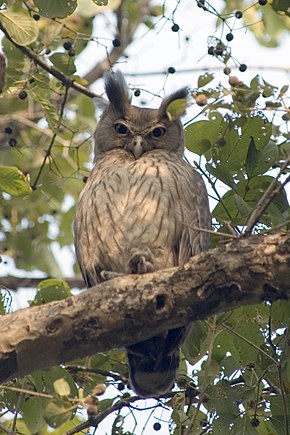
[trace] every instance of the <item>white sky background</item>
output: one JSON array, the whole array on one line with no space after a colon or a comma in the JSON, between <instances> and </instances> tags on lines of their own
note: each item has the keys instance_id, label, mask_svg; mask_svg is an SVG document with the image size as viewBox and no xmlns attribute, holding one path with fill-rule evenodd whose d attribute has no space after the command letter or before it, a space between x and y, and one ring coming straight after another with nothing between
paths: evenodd
<instances>
[{"instance_id":1,"label":"white sky background","mask_svg":"<svg viewBox=\"0 0 290 435\"><path fill-rule=\"evenodd\" d=\"M141 26L133 44L126 51L128 58L122 58L117 66L126 74L139 74L134 77L127 75L126 79L129 84L142 89L140 98L133 98L133 104L140 105L141 100L146 100L149 106L155 107L159 105L159 99L144 90L163 96L185 85L193 88L197 86L197 80L202 71L194 71L198 68L207 68L216 75L212 86L220 82L226 86L228 77L224 75L223 70L224 65L212 56L207 55L207 37L213 35L220 39L222 28L215 29L216 17L198 8L194 0L181 0L174 15L174 20L180 27L178 34L171 31L172 22L163 19L157 26L157 30L149 31L145 26ZM228 64L232 69L232 75L236 75L247 84L256 74L260 74L263 78L271 84L282 86L289 83L290 72L286 73L283 68L290 67L290 42L289 33L281 38L281 44L278 48L272 49L264 48L258 44L250 31L246 29L233 30L234 39L230 44L233 55L240 63L248 64L248 70L241 74L230 59ZM91 42L83 54L77 58L76 62L78 75L83 76L96 62L104 57L106 51L95 42ZM101 37L107 36L108 40L99 40L110 48L113 37L113 26L104 25L104 21L101 17L97 17L94 30L94 36ZM148 434L168 434L168 428L166 423L162 423L162 429L158 432L153 431L153 423L158 420L152 418L143 433L142 429L147 417L142 416L142 421L135 430L135 435ZM33 298L34 292L30 293L26 290L13 295L14 300L13 307L27 307L27 299ZM67 263L64 267L64 276L72 276L71 261L67 252L57 250L57 256L61 259L60 264L64 264L64 253L67 257ZM107 418L96 432L98 434L110 433L112 419ZM174 0L165 0L166 16L170 17L178 2ZM150 72L165 72L170 65L177 69L174 75L146 75ZM201 108L194 105L187 112L186 120L200 112ZM14 273L13 266L9 264L0 266L1 274ZM91 88L97 92L103 92L103 83L99 81ZM219 12L222 8L223 2L219 0L211 1ZM154 415L167 421L167 415L160 409ZM134 424L133 420L128 419L128 430L133 430ZM274 66L281 67L280 69L267 71L267 67ZM236 20L235 28L242 26L242 20ZM186 73L177 73L183 69L193 70ZM136 418L140 419L142 413L136 413ZM228 22L233 26L235 19L232 19ZM264 67L263 71L256 67ZM225 29L224 36L229 31ZM189 41L184 40L189 35Z\"/></svg>"}]
</instances>

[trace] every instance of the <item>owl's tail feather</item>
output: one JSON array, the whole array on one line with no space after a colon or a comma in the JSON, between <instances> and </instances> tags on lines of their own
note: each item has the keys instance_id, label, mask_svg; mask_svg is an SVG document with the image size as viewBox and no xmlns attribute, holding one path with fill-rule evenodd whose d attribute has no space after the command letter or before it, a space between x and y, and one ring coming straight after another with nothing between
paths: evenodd
<instances>
[{"instance_id":1,"label":"owl's tail feather","mask_svg":"<svg viewBox=\"0 0 290 435\"><path fill-rule=\"evenodd\" d=\"M128 353L129 375L130 386L140 397L157 397L169 391L173 387L176 377L179 365L179 347L184 337L186 328L180 328L168 331L164 334L153 337L143 342L131 346L127 348Z\"/></svg>"}]
</instances>

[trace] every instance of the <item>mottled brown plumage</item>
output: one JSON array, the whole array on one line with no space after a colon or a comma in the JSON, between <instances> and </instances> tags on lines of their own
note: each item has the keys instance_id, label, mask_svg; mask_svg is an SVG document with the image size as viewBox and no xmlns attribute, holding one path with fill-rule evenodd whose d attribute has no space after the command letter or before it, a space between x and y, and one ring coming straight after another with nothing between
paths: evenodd
<instances>
[{"instance_id":1,"label":"mottled brown plumage","mask_svg":"<svg viewBox=\"0 0 290 435\"><path fill-rule=\"evenodd\" d=\"M195 231L191 227L209 228L211 223L206 190L201 177L183 158L184 146L184 137L182 125L179 120L170 120L167 114L167 106L178 98L186 98L187 90L181 89L163 100L159 109L151 109L139 108L131 105L126 84L120 72L106 76L105 87L110 103L105 110L97 126L94 137L95 141L95 165L80 196L75 219L75 244L77 257L87 286L90 287L116 274L144 273L184 264L190 257L206 249L208 245L208 233ZM140 395L157 397L170 389L174 382L179 362L179 347L184 338L188 328L177 328L127 348L128 354L130 385Z\"/></svg>"}]
</instances>

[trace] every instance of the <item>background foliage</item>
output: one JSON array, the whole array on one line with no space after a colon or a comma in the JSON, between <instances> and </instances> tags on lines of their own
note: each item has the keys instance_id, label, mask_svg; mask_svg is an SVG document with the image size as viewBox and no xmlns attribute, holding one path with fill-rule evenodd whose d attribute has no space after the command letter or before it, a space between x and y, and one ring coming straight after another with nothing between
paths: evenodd
<instances>
[{"instance_id":1,"label":"background foliage","mask_svg":"<svg viewBox=\"0 0 290 435\"><path fill-rule=\"evenodd\" d=\"M183 22L174 20L179 8L190 8L186 1L157 3L148 1L113 0L25 1L0 1L0 28L4 34L0 59L0 193L0 240L3 259L14 259L16 268L24 272L41 271L48 279L41 282L31 306L63 298L72 293L63 275L64 268L56 256L56 246L72 251L73 238L71 228L76 201L91 166L91 137L95 124L95 111L90 86L115 64L127 61L126 49L133 43L141 47L149 33L163 31L181 34ZM290 415L289 303L278 303L238 309L231 313L195 323L191 334L184 346L178 387L165 398L145 402L133 395L127 387L127 370L125 353L116 350L74 362L69 366L38 372L21 380L14 380L0 390L0 429L5 433L46 434L53 427L53 433L77 433L91 426L97 428L109 413L113 416L105 428L108 434L129 434L153 432L179 434L225 433L244 434L290 434ZM224 0L218 13L214 1L199 0L190 5L194 13L200 11L216 17L217 30L210 29L205 55L216 60L216 68L228 77L227 85L216 83L213 72L205 71L191 85L192 100L186 127L186 147L195 154L195 166L207 180L212 203L213 227L217 233L212 238L212 246L240 234L287 230L289 226L289 208L285 187L289 178L290 135L288 125L290 117L288 85L269 83L260 75L254 75L246 85L240 78L249 65L239 62L231 49L231 41L236 37L243 43L239 28L250 30L260 44L270 48L276 47L290 28L289 0L260 1L253 3L242 0ZM88 72L80 78L76 65L86 49L93 42L101 54ZM10 312L11 296L2 277L1 313ZM132 85L135 98L143 97L145 90ZM136 421L142 409L145 413L141 429ZM178 65L167 67L166 76L176 73ZM104 36L97 30L110 27L111 37ZM79 270L74 262L74 271L79 276ZM142 37L135 37L142 29Z\"/></svg>"}]
</instances>

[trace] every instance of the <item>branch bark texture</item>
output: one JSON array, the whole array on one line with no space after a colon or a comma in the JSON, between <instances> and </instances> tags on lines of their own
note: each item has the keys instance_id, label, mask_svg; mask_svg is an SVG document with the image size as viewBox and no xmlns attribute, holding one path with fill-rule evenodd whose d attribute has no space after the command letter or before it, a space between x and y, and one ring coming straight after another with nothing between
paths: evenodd
<instances>
[{"instance_id":1,"label":"branch bark texture","mask_svg":"<svg viewBox=\"0 0 290 435\"><path fill-rule=\"evenodd\" d=\"M241 237L221 247L192 258L184 267L173 268L144 275L133 275L121 277L106 282L65 300L21 310L0 318L0 383L15 377L26 375L40 369L98 352L133 344L165 330L173 328L245 305L290 298L290 234L276 234L264 236Z\"/></svg>"}]
</instances>

